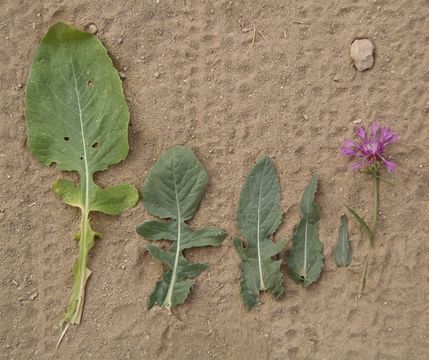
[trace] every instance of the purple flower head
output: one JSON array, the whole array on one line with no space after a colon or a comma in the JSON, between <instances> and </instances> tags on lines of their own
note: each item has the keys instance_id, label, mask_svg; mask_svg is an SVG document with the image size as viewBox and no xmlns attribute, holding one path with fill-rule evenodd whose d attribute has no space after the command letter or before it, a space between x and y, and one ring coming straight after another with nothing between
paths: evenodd
<instances>
[{"instance_id":1,"label":"purple flower head","mask_svg":"<svg viewBox=\"0 0 429 360\"><path fill-rule=\"evenodd\" d=\"M395 143L398 139L398 134L385 127L381 127L375 123L370 124L369 131L368 131L362 127L356 129L356 138L354 141L350 139L345 140L341 149L343 155L352 157L356 161L352 166L352 170L358 170L367 169L374 166L378 169L382 165L384 164L389 172L393 171L396 167L395 163L386 159L384 152L387 145Z\"/></svg>"}]
</instances>

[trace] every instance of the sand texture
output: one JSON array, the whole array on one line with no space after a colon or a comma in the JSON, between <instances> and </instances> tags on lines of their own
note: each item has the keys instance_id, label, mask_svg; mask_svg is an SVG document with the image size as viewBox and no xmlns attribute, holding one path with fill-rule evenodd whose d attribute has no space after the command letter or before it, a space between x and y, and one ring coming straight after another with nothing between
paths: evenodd
<instances>
[{"instance_id":1,"label":"sand texture","mask_svg":"<svg viewBox=\"0 0 429 360\"><path fill-rule=\"evenodd\" d=\"M1 0L0 5L0 172L0 359L201 359L422 360L429 359L429 117L429 4L428 0L280 1L215 1L119 0L115 1L53 0ZM125 75L123 86L131 113L130 154L124 162L96 176L102 186L128 181L140 188L149 169L162 152L175 143L191 147L209 172L209 186L191 226L222 226L229 234L221 248L190 249L186 255L193 261L207 262L211 267L198 278L187 302L173 310L173 315L162 309L147 310L147 300L163 267L145 252L145 242L135 231L134 227L150 217L140 204L120 217L93 214L92 227L104 234L92 251L89 267L93 272L88 284L86 303L81 325L70 329L56 355L52 356L60 331L60 321L71 292L71 269L78 253L72 236L79 226L79 210L67 206L52 193L50 185L63 174L53 167L44 167L31 156L27 145L23 102L26 79L37 45L49 26L61 20L85 29L93 22L116 67ZM239 259L232 245L232 236L236 234L235 213L241 186L250 167L266 152L272 157L281 182L284 221L275 238L290 237L299 219L299 199L312 174L319 174L320 183L317 198L321 210L320 237L324 246L325 266L320 280L305 290L286 277L286 295L277 301L269 294L262 294L260 307L246 312L239 294ZM350 218L350 236L354 260L349 268L337 269L332 255L345 202L369 219L371 206L370 179L353 173L338 150L344 138L350 136L357 122L366 125L375 119L400 133L400 140L389 152L399 166L393 177L393 185L381 184L380 228L363 298L356 300L360 274L368 245L357 224ZM350 45L355 38L369 37L376 47L373 69L358 73L350 58Z\"/></svg>"}]
</instances>

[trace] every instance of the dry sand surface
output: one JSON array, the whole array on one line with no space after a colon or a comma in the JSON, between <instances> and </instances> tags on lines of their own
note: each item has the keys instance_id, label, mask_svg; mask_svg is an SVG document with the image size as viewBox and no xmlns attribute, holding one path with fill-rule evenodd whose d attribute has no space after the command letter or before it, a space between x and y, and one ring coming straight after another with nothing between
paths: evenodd
<instances>
[{"instance_id":1,"label":"dry sand surface","mask_svg":"<svg viewBox=\"0 0 429 360\"><path fill-rule=\"evenodd\" d=\"M429 359L429 205L429 95L429 4L427 0L281 1L190 1L140 0L128 1L2 0L0 6L1 65L0 104L0 187L0 359L21 359L321 359ZM60 20L85 28L94 23L117 68L126 76L123 83L131 114L130 151L127 160L96 177L101 186L126 181L141 187L149 169L162 152L174 144L185 144L193 149L209 171L209 185L192 226L218 225L230 233L222 247L188 250L188 258L209 263L211 267L198 278L189 300L169 313L162 309L147 310L147 300L163 268L145 252L145 241L135 233L135 227L149 217L140 204L120 217L93 214L94 228L104 234L91 253L90 268L93 272L87 288L87 299L81 325L70 329L55 357L51 357L60 332L59 322L71 291L71 269L78 252L72 235L79 225L79 211L63 204L49 188L61 174L58 170L41 166L29 153L23 109L24 90L29 68L39 41L50 25ZM263 153L271 154L281 181L284 222L275 238L290 236L299 218L299 198L312 173L321 177L317 199L321 208L320 236L324 245L325 265L320 281L305 289L285 277L286 295L278 300L265 293L257 310L245 311L239 293L239 260L230 238L236 233L235 210L246 172ZM364 125L376 119L400 133L400 141L390 149L392 157L398 164L393 185L382 184L381 222L365 294L359 301L355 299L367 243L356 224L349 220L353 259L351 267L336 269L332 255L345 202L368 217L370 208L370 179L352 173L346 160L339 155L338 147L360 119ZM351 41L361 37L369 37L377 48L374 69L359 73L352 65L349 53Z\"/></svg>"}]
</instances>

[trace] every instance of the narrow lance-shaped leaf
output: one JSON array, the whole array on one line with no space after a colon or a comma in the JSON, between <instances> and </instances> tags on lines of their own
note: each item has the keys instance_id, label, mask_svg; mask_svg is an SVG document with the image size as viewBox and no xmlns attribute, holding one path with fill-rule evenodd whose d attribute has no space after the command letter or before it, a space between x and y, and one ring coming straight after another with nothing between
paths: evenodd
<instances>
[{"instance_id":1,"label":"narrow lance-shaped leaf","mask_svg":"<svg viewBox=\"0 0 429 360\"><path fill-rule=\"evenodd\" d=\"M355 219L360 225L363 231L364 230L366 232L370 240L371 245L373 242L374 235L369 226L361 216L357 214L357 212L353 209L347 206L346 207L347 209L352 215Z\"/></svg>"},{"instance_id":2,"label":"narrow lance-shaped leaf","mask_svg":"<svg viewBox=\"0 0 429 360\"><path fill-rule=\"evenodd\" d=\"M348 231L348 220L345 214L341 218L341 224L340 224L338 240L334 251L334 255L335 261L337 266L342 267L348 266L352 260L352 256L350 247Z\"/></svg>"},{"instance_id":3,"label":"narrow lance-shaped leaf","mask_svg":"<svg viewBox=\"0 0 429 360\"><path fill-rule=\"evenodd\" d=\"M80 176L80 185L75 185L72 181L61 179L54 183L53 189L67 204L80 208L82 216L79 230L75 237L79 244L79 257L73 269L74 281L72 293L64 318L66 324L79 324L82 314L86 281L92 272L87 268L89 251L93 246L95 236L101 236L91 228L89 216L91 211L97 211L112 215L120 214L124 210L135 205L138 199L137 190L129 184L114 185L107 189L103 189L96 185L93 179L94 173L105 170L110 166L123 160L128 152L128 132L129 112L123 94L121 82L103 45L95 36L62 23L58 23L51 27L41 42L31 68L26 89L25 110L28 128L28 144L33 155L44 165L55 164L58 169L78 172Z\"/></svg>"},{"instance_id":4,"label":"narrow lance-shaped leaf","mask_svg":"<svg viewBox=\"0 0 429 360\"><path fill-rule=\"evenodd\" d=\"M322 250L322 245L319 239L318 229L318 225L320 218L318 207L314 198L317 188L317 177L313 176L303 195L300 206L301 214L301 218L300 222L296 228L294 233L292 247L287 258L289 276L296 282L303 284L304 287L308 286L319 278L323 265L324 256Z\"/></svg>"},{"instance_id":5,"label":"narrow lance-shaped leaf","mask_svg":"<svg viewBox=\"0 0 429 360\"><path fill-rule=\"evenodd\" d=\"M277 175L271 160L267 155L256 163L247 176L245 183L241 191L236 217L239 230L246 240L246 247L237 236L234 240L234 245L240 256L241 282L241 293L245 306L250 309L258 303L259 292L268 290L279 298L284 292L282 273L280 271L281 260L273 261L272 257L280 253L286 244L287 239L273 242L271 238L282 220L282 213L280 207L280 187Z\"/></svg>"},{"instance_id":6,"label":"narrow lance-shaped leaf","mask_svg":"<svg viewBox=\"0 0 429 360\"><path fill-rule=\"evenodd\" d=\"M208 176L203 166L191 150L182 146L176 146L166 151L158 160L147 175L142 191L142 201L144 206L150 214L170 221L148 221L137 227L137 232L149 240L169 240L173 242L167 251L153 245L148 245L147 249L152 256L167 265L168 270L158 282L149 300L149 309L156 305L171 308L185 301L193 284L192 279L196 277L207 268L208 264L191 263L184 257L183 250L196 247L220 245L226 236L225 231L217 228L205 228L194 232L185 222L193 217L198 207L207 185Z\"/></svg>"}]
</instances>

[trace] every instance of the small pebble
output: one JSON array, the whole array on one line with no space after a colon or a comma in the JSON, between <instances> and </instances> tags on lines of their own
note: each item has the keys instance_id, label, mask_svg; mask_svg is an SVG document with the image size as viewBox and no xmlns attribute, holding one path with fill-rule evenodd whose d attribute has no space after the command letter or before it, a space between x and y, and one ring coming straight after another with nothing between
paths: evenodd
<instances>
[{"instance_id":1,"label":"small pebble","mask_svg":"<svg viewBox=\"0 0 429 360\"><path fill-rule=\"evenodd\" d=\"M303 116L304 120L308 121L309 120L309 116L305 114Z\"/></svg>"},{"instance_id":2,"label":"small pebble","mask_svg":"<svg viewBox=\"0 0 429 360\"><path fill-rule=\"evenodd\" d=\"M94 35L97 34L98 30L95 24L91 23L88 26L88 31L92 34Z\"/></svg>"},{"instance_id":3,"label":"small pebble","mask_svg":"<svg viewBox=\"0 0 429 360\"><path fill-rule=\"evenodd\" d=\"M359 124L363 121L361 119L357 119L351 122L354 124Z\"/></svg>"},{"instance_id":4,"label":"small pebble","mask_svg":"<svg viewBox=\"0 0 429 360\"><path fill-rule=\"evenodd\" d=\"M124 72L120 71L119 74L121 80L125 80L126 78L126 74Z\"/></svg>"},{"instance_id":5,"label":"small pebble","mask_svg":"<svg viewBox=\"0 0 429 360\"><path fill-rule=\"evenodd\" d=\"M155 72L154 75L155 78L159 78L160 76L159 72Z\"/></svg>"},{"instance_id":6,"label":"small pebble","mask_svg":"<svg viewBox=\"0 0 429 360\"><path fill-rule=\"evenodd\" d=\"M360 71L364 71L372 68L374 64L374 59L373 55L375 47L372 42L368 39L356 39L352 44L350 50L350 55L354 62L356 69Z\"/></svg>"},{"instance_id":7,"label":"small pebble","mask_svg":"<svg viewBox=\"0 0 429 360\"><path fill-rule=\"evenodd\" d=\"M419 168L423 168L423 164L419 164Z\"/></svg>"}]
</instances>

